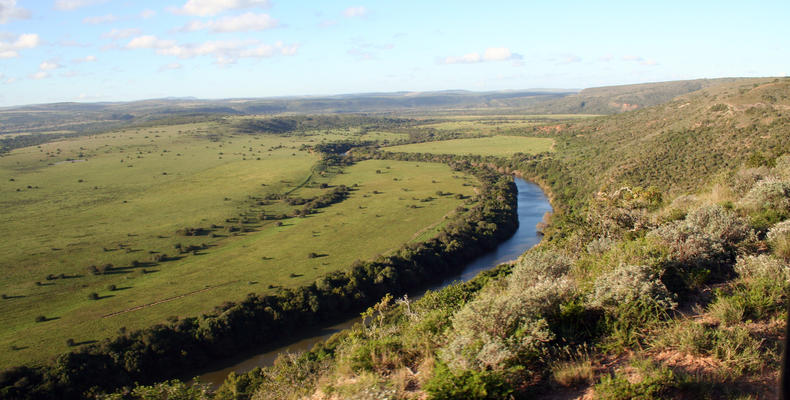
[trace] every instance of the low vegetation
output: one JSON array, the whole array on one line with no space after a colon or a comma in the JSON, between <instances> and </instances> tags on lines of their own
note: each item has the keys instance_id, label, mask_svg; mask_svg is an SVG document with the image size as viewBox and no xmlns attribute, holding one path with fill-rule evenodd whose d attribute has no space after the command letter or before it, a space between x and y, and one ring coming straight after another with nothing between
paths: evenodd
<instances>
[{"instance_id":1,"label":"low vegetation","mask_svg":"<svg viewBox=\"0 0 790 400\"><path fill-rule=\"evenodd\" d=\"M471 154L485 156L499 156L503 157L510 156L516 153L535 154L552 151L553 145L553 140L548 138L537 138L513 136L494 136L481 138L459 139L412 144L390 147L386 150L393 152L447 154L453 154L458 155Z\"/></svg>"},{"instance_id":2,"label":"low vegetation","mask_svg":"<svg viewBox=\"0 0 790 400\"><path fill-rule=\"evenodd\" d=\"M388 255L354 265L347 271L326 275L315 283L270 295L253 295L196 318L182 318L73 351L44 368L16 368L0 375L0 393L9 398L33 398L57 391L67 397L94 396L118 399L141 399L156 396L191 399L391 398L420 399L550 398L580 396L603 399L714 398L775 398L783 344L790 280L787 245L790 196L790 121L785 114L790 104L790 80L784 78L688 83L703 88L659 105L608 117L550 122L517 128L520 135L553 140L555 151L501 155L483 148L468 156L440 150L407 152L397 147L380 148L360 141L339 148L334 157L356 163L345 170L369 164L369 179L398 183L407 176L388 176L396 163L407 161L420 170L430 165L473 174L480 180L477 204L463 205L426 243L405 245ZM166 371L216 355L231 354L246 344L348 310L364 310L364 321L301 354L282 354L273 366L231 375L217 391L173 381L161 383ZM492 247L513 230L513 185L507 174L523 175L545 187L556 212L543 220L544 242L512 262L503 264L472 279L425 295L416 302L402 295L411 285L456 267L475 253ZM402 128L412 146L425 146L482 140L418 124ZM459 190L436 188L402 208L448 198ZM321 260L322 251L304 249L294 259ZM664 86L668 91L694 89L682 84ZM49 323L50 314L39 313L40 325ZM317 197L308 191L298 196L305 199ZM98 305L110 299L84 300ZM430 185L442 184L443 179L432 178Z\"/></svg>"}]
</instances>

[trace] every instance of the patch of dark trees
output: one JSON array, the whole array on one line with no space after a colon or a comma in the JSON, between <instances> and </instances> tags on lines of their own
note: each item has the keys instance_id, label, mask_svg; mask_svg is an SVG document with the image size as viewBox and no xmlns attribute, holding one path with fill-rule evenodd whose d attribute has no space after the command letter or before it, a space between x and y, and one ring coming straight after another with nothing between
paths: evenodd
<instances>
[{"instance_id":1,"label":"patch of dark trees","mask_svg":"<svg viewBox=\"0 0 790 400\"><path fill-rule=\"evenodd\" d=\"M225 303L210 313L168 322L133 332L124 332L118 337L86 345L58 357L45 366L22 366L9 369L0 373L0 399L78 399L138 383L150 383L200 368L219 358L226 358L250 349L260 347L313 325L351 315L374 303L387 293L398 295L433 282L456 271L469 260L494 248L514 233L518 226L516 196L517 191L511 177L485 167L475 167L466 160L451 162L453 169L475 174L482 182L479 202L464 213L450 220L436 237L425 242L405 245L393 255L365 262L356 261L348 270L330 273L310 285L294 289L281 289L277 294L263 295L249 294L244 301ZM348 189L342 186L310 202L312 208L320 208L348 195Z\"/></svg>"},{"instance_id":2,"label":"patch of dark trees","mask_svg":"<svg viewBox=\"0 0 790 400\"><path fill-rule=\"evenodd\" d=\"M371 146L375 144L375 142L367 141L338 141L336 142L321 143L313 146L314 150L321 153L326 154L331 154L338 155L343 154L355 147L362 147Z\"/></svg>"},{"instance_id":3,"label":"patch of dark trees","mask_svg":"<svg viewBox=\"0 0 790 400\"><path fill-rule=\"evenodd\" d=\"M323 129L340 129L364 127L371 129L394 129L413 124L412 120L396 118L380 118L361 115L295 115L291 116L283 116L261 119L244 119L233 123L238 133L249 134L274 134L285 135L298 134Z\"/></svg>"}]
</instances>

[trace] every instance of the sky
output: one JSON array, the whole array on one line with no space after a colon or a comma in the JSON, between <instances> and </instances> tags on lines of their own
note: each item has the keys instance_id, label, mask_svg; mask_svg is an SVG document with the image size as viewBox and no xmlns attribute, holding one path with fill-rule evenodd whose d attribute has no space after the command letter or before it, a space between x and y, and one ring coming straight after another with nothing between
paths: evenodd
<instances>
[{"instance_id":1,"label":"sky","mask_svg":"<svg viewBox=\"0 0 790 400\"><path fill-rule=\"evenodd\" d=\"M420 1L196 0L0 0L0 106L73 101L123 101L168 97L228 98L461 89L479 91L542 88L572 88L700 78L790 75L790 1L565 1L456 1L424 0Z\"/></svg>"}]
</instances>

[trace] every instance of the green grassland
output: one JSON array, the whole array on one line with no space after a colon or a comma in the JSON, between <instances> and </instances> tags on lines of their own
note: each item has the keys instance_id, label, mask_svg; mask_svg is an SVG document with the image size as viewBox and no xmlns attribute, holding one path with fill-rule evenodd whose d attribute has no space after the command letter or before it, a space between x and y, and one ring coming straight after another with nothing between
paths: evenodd
<instances>
[{"instance_id":1,"label":"green grassland","mask_svg":"<svg viewBox=\"0 0 790 400\"><path fill-rule=\"evenodd\" d=\"M262 293L308 284L329 271L346 268L358 259L370 259L426 234L461 204L472 201L477 180L439 164L371 160L320 175L311 169L319 157L299 147L316 142L318 136L246 136L223 132L222 124L203 123L129 130L50 143L14 151L0 159L0 235L0 260L2 292L9 298L0 301L0 348L8 349L0 359L0 367L37 362L68 350L67 339L80 343L114 336L120 328L135 329L158 323L171 316L197 315L227 301L240 300L249 292ZM287 193L289 197L312 198L340 185L352 187L349 198L306 217L276 221L252 216L289 214L298 207L266 196ZM175 232L186 227L207 229L203 236L184 236ZM93 275L88 266L115 265L105 274ZM179 254L175 246L200 246L198 251ZM155 263L154 258L168 253L173 260ZM35 322L36 316L46 316L47 322ZM89 300L90 293L98 293L99 300Z\"/></svg>"},{"instance_id":2,"label":"green grassland","mask_svg":"<svg viewBox=\"0 0 790 400\"><path fill-rule=\"evenodd\" d=\"M535 154L543 152L552 151L554 143L553 139L543 138L512 136L495 136L491 137L459 139L394 146L385 149L394 152L406 152L463 155L467 154L499 156L508 156L516 153Z\"/></svg>"}]
</instances>

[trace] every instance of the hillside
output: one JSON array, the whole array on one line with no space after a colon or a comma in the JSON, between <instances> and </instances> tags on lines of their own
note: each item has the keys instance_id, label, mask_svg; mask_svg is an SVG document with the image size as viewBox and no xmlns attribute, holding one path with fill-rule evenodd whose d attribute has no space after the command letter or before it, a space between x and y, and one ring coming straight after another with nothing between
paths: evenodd
<instances>
[{"instance_id":1,"label":"hillside","mask_svg":"<svg viewBox=\"0 0 790 400\"><path fill-rule=\"evenodd\" d=\"M756 157L773 158L790 150L790 142L787 135L790 128L790 78L778 79L750 79L729 82L678 97L667 103L641 110L610 116L535 127L523 133L555 138L556 142L556 156L551 159L552 178L557 196L566 193L565 203L576 203L598 190L616 189L623 185L648 187L653 186L672 196L700 189L702 185L713 185L713 177L733 170L749 159Z\"/></svg>"},{"instance_id":2,"label":"hillside","mask_svg":"<svg viewBox=\"0 0 790 400\"><path fill-rule=\"evenodd\" d=\"M527 106L528 112L537 113L582 114L612 114L644 108L668 102L678 96L712 86L737 81L737 78L721 78L719 79L706 79L638 84L590 88L584 89L578 93Z\"/></svg>"},{"instance_id":3,"label":"hillside","mask_svg":"<svg viewBox=\"0 0 790 400\"><path fill-rule=\"evenodd\" d=\"M677 98L666 104L614 116L534 129L558 141L556 153L505 160L489 156L471 157L517 171L550 187L559 213L550 219L545 242L516 260L478 278L428 295L418 301L385 299L367 311L371 322L340 334L302 356L284 355L275 366L230 377L212 398L313 398L322 399L391 397L400 399L577 398L613 399L706 398L775 399L790 280L790 231L787 220L790 215L790 128L787 118L790 79L762 79L728 82ZM174 383L137 389L157 393L180 388ZM381 157L415 157L382 152ZM205 394L193 393L191 398L211 398Z\"/></svg>"},{"instance_id":4,"label":"hillside","mask_svg":"<svg viewBox=\"0 0 790 400\"><path fill-rule=\"evenodd\" d=\"M75 398L116 388L118 392L98 398L117 399L179 398L190 399L317 399L374 398L417 399L584 398L591 399L728 398L755 399L776 398L790 278L790 77L674 82L588 90L564 105L569 107L584 97L602 113L622 112L605 116L561 119L488 115L460 117L443 113L415 118L352 116L346 118L302 116L256 119L239 116L219 122L219 127L234 129L224 143L287 138L294 143L325 137L335 140L312 145L340 168L336 178L349 185L365 164L365 178L385 186L366 195L383 194L413 173L425 174L426 162L452 177L423 182L425 190L468 173L480 181L475 206L455 208L458 213L438 228L434 238L324 276L301 287L264 296L252 294L197 317L173 318L164 323L79 348L39 369L16 368L0 375L0 393L10 398L37 398L57 390ZM301 324L323 320L318 310L330 309L333 315L382 299L363 313L367 322L340 333L303 355L283 354L273 366L231 375L216 392L177 381L153 382L172 378L171 370L231 353L260 338L293 334ZM418 301L390 297L442 270L451 270L503 237L511 228L513 193L510 172L542 185L551 199L555 214L544 216L542 244L469 282L428 293ZM390 179L387 167L407 162L411 172ZM365 209L367 203L355 197L334 207L354 206L347 213ZM495 99L502 111L519 101L517 97ZM366 141L363 136L397 138L397 143ZM552 109L559 113L567 96L556 101ZM470 195L466 184L451 189Z\"/></svg>"}]
</instances>

